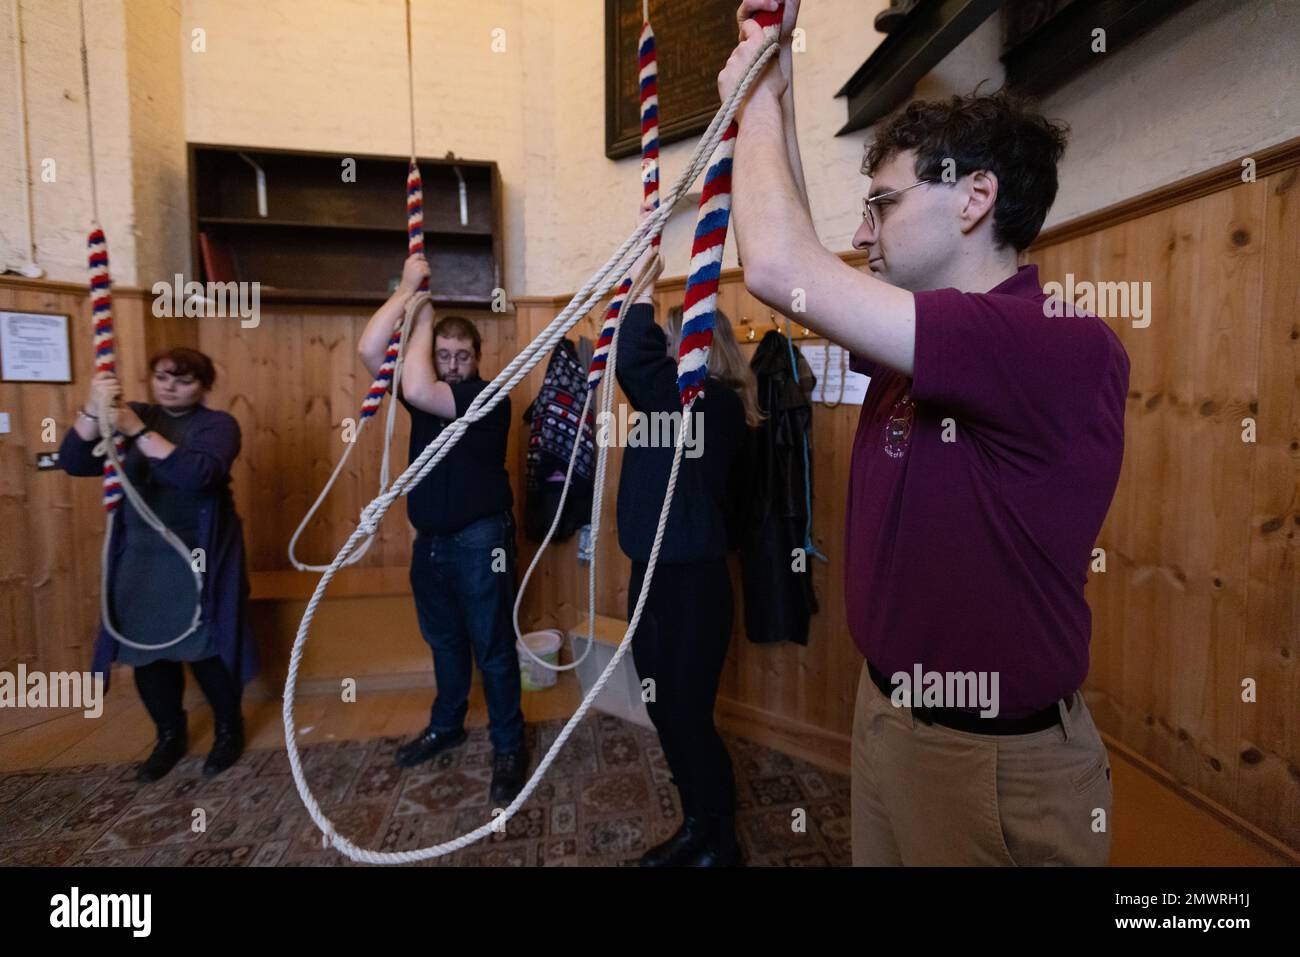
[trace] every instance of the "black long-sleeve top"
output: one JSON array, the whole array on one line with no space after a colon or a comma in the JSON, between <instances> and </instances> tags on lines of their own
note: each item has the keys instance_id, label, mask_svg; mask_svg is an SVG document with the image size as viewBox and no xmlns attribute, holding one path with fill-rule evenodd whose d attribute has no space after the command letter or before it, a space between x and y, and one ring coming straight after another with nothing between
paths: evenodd
<instances>
[{"instance_id":1,"label":"black long-sleeve top","mask_svg":"<svg viewBox=\"0 0 1300 957\"><path fill-rule=\"evenodd\" d=\"M708 377L703 395L694 403L695 425L703 430L693 435L683 454L673 503L669 514L659 560L667 565L722 559L730 547L728 531L734 517L740 465L747 432L743 404L733 389L713 377ZM631 306L619 331L616 377L634 410L641 413L677 413L679 425L681 408L675 360L667 354L668 342L664 330L655 322L653 305L646 303ZM618 539L623 552L634 561L648 561L675 451L671 444L655 447L629 446L624 449L617 504ZM693 446L701 452L696 458L687 457Z\"/></svg>"}]
</instances>

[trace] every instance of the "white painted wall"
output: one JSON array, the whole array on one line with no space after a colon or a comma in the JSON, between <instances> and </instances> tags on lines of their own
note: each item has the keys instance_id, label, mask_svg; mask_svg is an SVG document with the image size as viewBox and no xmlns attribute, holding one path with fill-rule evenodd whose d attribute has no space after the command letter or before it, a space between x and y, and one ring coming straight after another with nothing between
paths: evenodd
<instances>
[{"instance_id":1,"label":"white painted wall","mask_svg":"<svg viewBox=\"0 0 1300 957\"><path fill-rule=\"evenodd\" d=\"M86 237L92 213L86 117L81 69L78 8L75 0L23 0L22 14L25 43L25 82L31 164L34 229L38 261L53 278L81 281L87 277ZM130 119L124 0L86 0L100 221L108 236L111 270L118 281L133 282L136 272L136 235L133 214ZM6 147L0 150L0 262L14 267L27 259L22 156L20 148L12 0L6 0L0 21L0 141Z\"/></svg>"},{"instance_id":2,"label":"white painted wall","mask_svg":"<svg viewBox=\"0 0 1300 957\"><path fill-rule=\"evenodd\" d=\"M1074 133L1060 169L1061 187L1048 227L1230 161L1237 161L1265 147L1300 136L1300 0L1199 0L1124 49L1103 56L1102 62L1044 100L1044 113L1068 121Z\"/></svg>"},{"instance_id":3,"label":"white painted wall","mask_svg":"<svg viewBox=\"0 0 1300 957\"><path fill-rule=\"evenodd\" d=\"M403 155L409 151L403 3L397 0L178 0L137 0L86 0L106 22L92 42L102 202L119 282L144 283L188 260L183 141ZM412 0L416 41L417 151L498 161L504 181L506 284L510 296L553 294L576 289L636 225L640 165L635 157L614 162L604 158L604 0ZM1043 109L1074 129L1051 225L1300 134L1300 0L1201 0L1128 48L1105 56L1096 68L1047 98ZM796 59L796 103L811 204L819 235L829 249L846 250L860 217L862 150L871 130L836 138L847 108L833 95L881 39L870 23L885 0L807 0L801 19L809 49ZM37 185L36 226L41 261L55 278L82 279L84 228L88 209L74 0L23 0L29 43L27 70L33 156L59 159L59 183ZM919 97L967 92L983 79L1001 85L1000 24L992 18L918 86ZM23 259L22 196L15 150L0 151L0 261ZM684 208L669 224L664 246L668 275L685 272L694 212ZM16 143L13 69L0 69L0 138ZM694 143L665 146L661 162L665 190L680 172ZM206 53L190 50L194 29L205 31ZM6 14L0 41L13 48ZM394 205L402 208L402 184L394 184Z\"/></svg>"}]
</instances>

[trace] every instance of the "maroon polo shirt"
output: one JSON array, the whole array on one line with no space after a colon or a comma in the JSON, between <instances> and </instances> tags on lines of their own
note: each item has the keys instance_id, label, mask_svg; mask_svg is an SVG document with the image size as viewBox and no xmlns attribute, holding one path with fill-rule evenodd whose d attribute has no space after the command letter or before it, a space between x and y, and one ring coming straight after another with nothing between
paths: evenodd
<instances>
[{"instance_id":1,"label":"maroon polo shirt","mask_svg":"<svg viewBox=\"0 0 1300 957\"><path fill-rule=\"evenodd\" d=\"M845 584L849 628L858 650L887 676L899 671L998 671L1000 716L1014 717L1038 710L1079 688L1087 672L1091 616L1083 595L1092 551L1116 487L1122 457L1129 360L1119 339L1098 317L1085 314L1056 318L1046 315L1036 267L1030 264L985 294L963 293L951 288L917 293L914 373L911 379L857 356L851 368L871 377L853 446L847 508Z\"/></svg>"}]
</instances>

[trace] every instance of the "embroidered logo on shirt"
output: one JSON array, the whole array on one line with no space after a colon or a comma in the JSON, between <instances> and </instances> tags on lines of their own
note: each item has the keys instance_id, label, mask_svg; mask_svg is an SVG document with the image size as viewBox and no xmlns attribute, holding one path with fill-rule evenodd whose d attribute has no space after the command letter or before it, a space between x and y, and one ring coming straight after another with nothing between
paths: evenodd
<instances>
[{"instance_id":1,"label":"embroidered logo on shirt","mask_svg":"<svg viewBox=\"0 0 1300 957\"><path fill-rule=\"evenodd\" d=\"M883 448L887 455L894 458L900 458L905 454L910 438L914 417L914 408L909 387L892 407L886 419L883 437Z\"/></svg>"}]
</instances>

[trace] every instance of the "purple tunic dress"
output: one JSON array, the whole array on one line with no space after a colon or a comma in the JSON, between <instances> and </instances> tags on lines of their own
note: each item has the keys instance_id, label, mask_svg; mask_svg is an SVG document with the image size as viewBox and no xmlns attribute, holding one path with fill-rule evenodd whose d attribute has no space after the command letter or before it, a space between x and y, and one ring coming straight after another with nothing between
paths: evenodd
<instances>
[{"instance_id":1,"label":"purple tunic dress","mask_svg":"<svg viewBox=\"0 0 1300 957\"><path fill-rule=\"evenodd\" d=\"M149 481L192 496L196 521L194 539L185 543L204 550L206 561L202 598L202 620L209 639L232 677L244 685L258 672L258 657L248 612L249 587L246 573L242 527L230 490L230 469L240 450L241 438L238 421L228 413L197 406L181 441L167 458L148 462ZM60 465L70 476L101 476L103 459L92 452L99 439L85 440L70 429L60 447ZM91 670L102 675L107 688L112 663L122 657L123 648L99 622ZM109 586L111 590L128 545L125 521L116 518L109 548ZM142 420L151 427L166 415L159 406L130 403ZM192 607L193 590L180 590L175 600ZM131 509L130 502L123 500L120 509ZM168 658L167 650L156 654L156 658ZM127 663L141 663L126 655Z\"/></svg>"}]
</instances>

